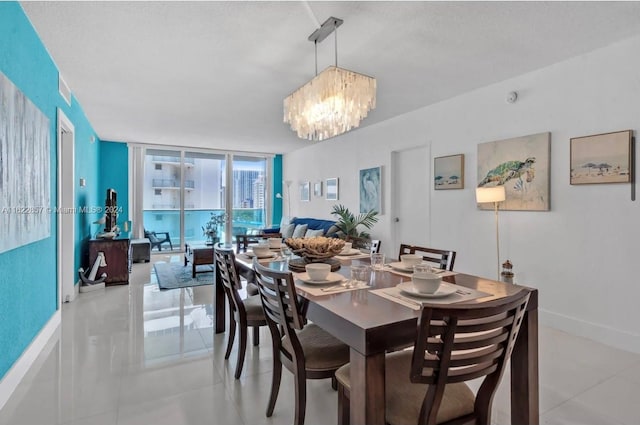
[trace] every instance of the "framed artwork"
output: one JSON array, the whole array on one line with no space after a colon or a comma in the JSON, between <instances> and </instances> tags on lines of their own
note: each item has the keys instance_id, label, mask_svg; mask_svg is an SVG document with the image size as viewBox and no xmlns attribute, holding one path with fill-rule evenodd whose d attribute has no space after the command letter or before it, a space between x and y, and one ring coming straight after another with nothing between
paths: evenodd
<instances>
[{"instance_id":1,"label":"framed artwork","mask_svg":"<svg viewBox=\"0 0 640 425\"><path fill-rule=\"evenodd\" d=\"M464 189L464 154L456 154L458 155L453 155L434 158L434 190L459 189Z\"/></svg>"},{"instance_id":2,"label":"framed artwork","mask_svg":"<svg viewBox=\"0 0 640 425\"><path fill-rule=\"evenodd\" d=\"M382 215L382 204L381 181L381 166L372 168L360 170L359 181L360 203L360 213L366 213L373 210Z\"/></svg>"},{"instance_id":3,"label":"framed artwork","mask_svg":"<svg viewBox=\"0 0 640 425\"><path fill-rule=\"evenodd\" d=\"M570 185L613 183L630 183L633 163L631 155L632 149L632 130L623 131L580 137L570 139Z\"/></svg>"},{"instance_id":4,"label":"framed artwork","mask_svg":"<svg viewBox=\"0 0 640 425\"><path fill-rule=\"evenodd\" d=\"M317 182L315 183L314 184L314 196L317 197L321 197L322 195L322 182Z\"/></svg>"},{"instance_id":5,"label":"framed artwork","mask_svg":"<svg viewBox=\"0 0 640 425\"><path fill-rule=\"evenodd\" d=\"M326 200L338 200L339 198L339 193L338 178L330 178L326 180L326 193L325 191L326 196Z\"/></svg>"},{"instance_id":6,"label":"framed artwork","mask_svg":"<svg viewBox=\"0 0 640 425\"><path fill-rule=\"evenodd\" d=\"M50 158L50 139L51 129L49 120L12 81L0 72L0 253L49 237L51 233L51 204L50 181L51 177Z\"/></svg>"},{"instance_id":7,"label":"framed artwork","mask_svg":"<svg viewBox=\"0 0 640 425\"><path fill-rule=\"evenodd\" d=\"M489 187L501 185L505 186L506 200L498 204L501 210L548 211L550 208L550 132L541 133L492 142L483 143L478 145L478 154L477 187ZM478 204L479 209L493 209L493 204Z\"/></svg>"},{"instance_id":8,"label":"framed artwork","mask_svg":"<svg viewBox=\"0 0 640 425\"><path fill-rule=\"evenodd\" d=\"M310 182L307 181L300 184L300 200L303 201L310 201Z\"/></svg>"}]
</instances>

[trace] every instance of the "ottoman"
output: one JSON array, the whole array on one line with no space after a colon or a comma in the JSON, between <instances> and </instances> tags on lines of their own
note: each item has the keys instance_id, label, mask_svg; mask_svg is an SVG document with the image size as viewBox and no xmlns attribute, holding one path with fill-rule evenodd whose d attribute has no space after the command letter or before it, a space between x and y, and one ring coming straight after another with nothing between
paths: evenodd
<instances>
[{"instance_id":1,"label":"ottoman","mask_svg":"<svg viewBox=\"0 0 640 425\"><path fill-rule=\"evenodd\" d=\"M140 239L133 239L130 241L131 249L131 262L149 262L150 258L151 246L149 238L142 238Z\"/></svg>"}]
</instances>

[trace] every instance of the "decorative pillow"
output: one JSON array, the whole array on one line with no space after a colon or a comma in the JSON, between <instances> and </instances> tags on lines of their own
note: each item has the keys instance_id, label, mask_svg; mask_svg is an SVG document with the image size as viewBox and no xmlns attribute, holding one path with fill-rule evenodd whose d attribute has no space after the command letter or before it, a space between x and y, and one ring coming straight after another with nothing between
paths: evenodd
<instances>
[{"instance_id":1,"label":"decorative pillow","mask_svg":"<svg viewBox=\"0 0 640 425\"><path fill-rule=\"evenodd\" d=\"M336 235L334 234L340 231L340 230L336 225L332 225L327 231L326 236L329 237L333 237Z\"/></svg>"},{"instance_id":2,"label":"decorative pillow","mask_svg":"<svg viewBox=\"0 0 640 425\"><path fill-rule=\"evenodd\" d=\"M282 216L282 218L280 224L280 228L281 228L286 225L291 223L295 218L295 217Z\"/></svg>"},{"instance_id":3,"label":"decorative pillow","mask_svg":"<svg viewBox=\"0 0 640 425\"><path fill-rule=\"evenodd\" d=\"M307 238L311 238L321 236L323 236L324 232L323 229L314 230L312 229L308 229L306 232L304 237Z\"/></svg>"},{"instance_id":4,"label":"decorative pillow","mask_svg":"<svg viewBox=\"0 0 640 425\"><path fill-rule=\"evenodd\" d=\"M307 224L300 224L295 226L292 237L295 238L302 238L304 237L307 230L308 226Z\"/></svg>"},{"instance_id":5,"label":"decorative pillow","mask_svg":"<svg viewBox=\"0 0 640 425\"><path fill-rule=\"evenodd\" d=\"M283 238L288 238L293 237L294 232L296 225L292 224L286 224L281 226L280 231L281 234Z\"/></svg>"}]
</instances>

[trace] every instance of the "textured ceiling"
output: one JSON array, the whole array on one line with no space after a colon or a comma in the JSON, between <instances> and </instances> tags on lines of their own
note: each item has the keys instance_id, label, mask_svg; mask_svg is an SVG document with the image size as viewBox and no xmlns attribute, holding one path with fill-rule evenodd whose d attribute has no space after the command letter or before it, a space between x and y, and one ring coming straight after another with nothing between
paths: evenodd
<instances>
[{"instance_id":1,"label":"textured ceiling","mask_svg":"<svg viewBox=\"0 0 640 425\"><path fill-rule=\"evenodd\" d=\"M639 33L640 2L133 2L62 2L22 2L24 9L101 139L109 140L191 146L259 152L284 153L312 143L299 139L283 122L282 99L314 76L314 48L306 38L331 15L345 20L338 32L338 65L377 78L378 89L377 107L361 125L370 125L477 88L553 64ZM319 71L334 63L334 43L332 35L318 46Z\"/></svg>"}]
</instances>

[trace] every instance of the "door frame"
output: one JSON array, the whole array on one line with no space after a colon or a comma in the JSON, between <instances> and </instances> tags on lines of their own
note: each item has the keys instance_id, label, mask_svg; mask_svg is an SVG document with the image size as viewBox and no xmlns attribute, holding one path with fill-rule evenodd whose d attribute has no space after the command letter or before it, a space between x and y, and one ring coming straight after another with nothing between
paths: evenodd
<instances>
[{"instance_id":1,"label":"door frame","mask_svg":"<svg viewBox=\"0 0 640 425\"><path fill-rule=\"evenodd\" d=\"M75 127L61 109L57 107L57 196L55 212L57 224L57 270L58 310L63 302L73 301L77 294L75 274L75 212L73 208L75 204ZM72 208L67 210L62 213L62 208ZM63 201L67 202L66 206Z\"/></svg>"}]
</instances>

